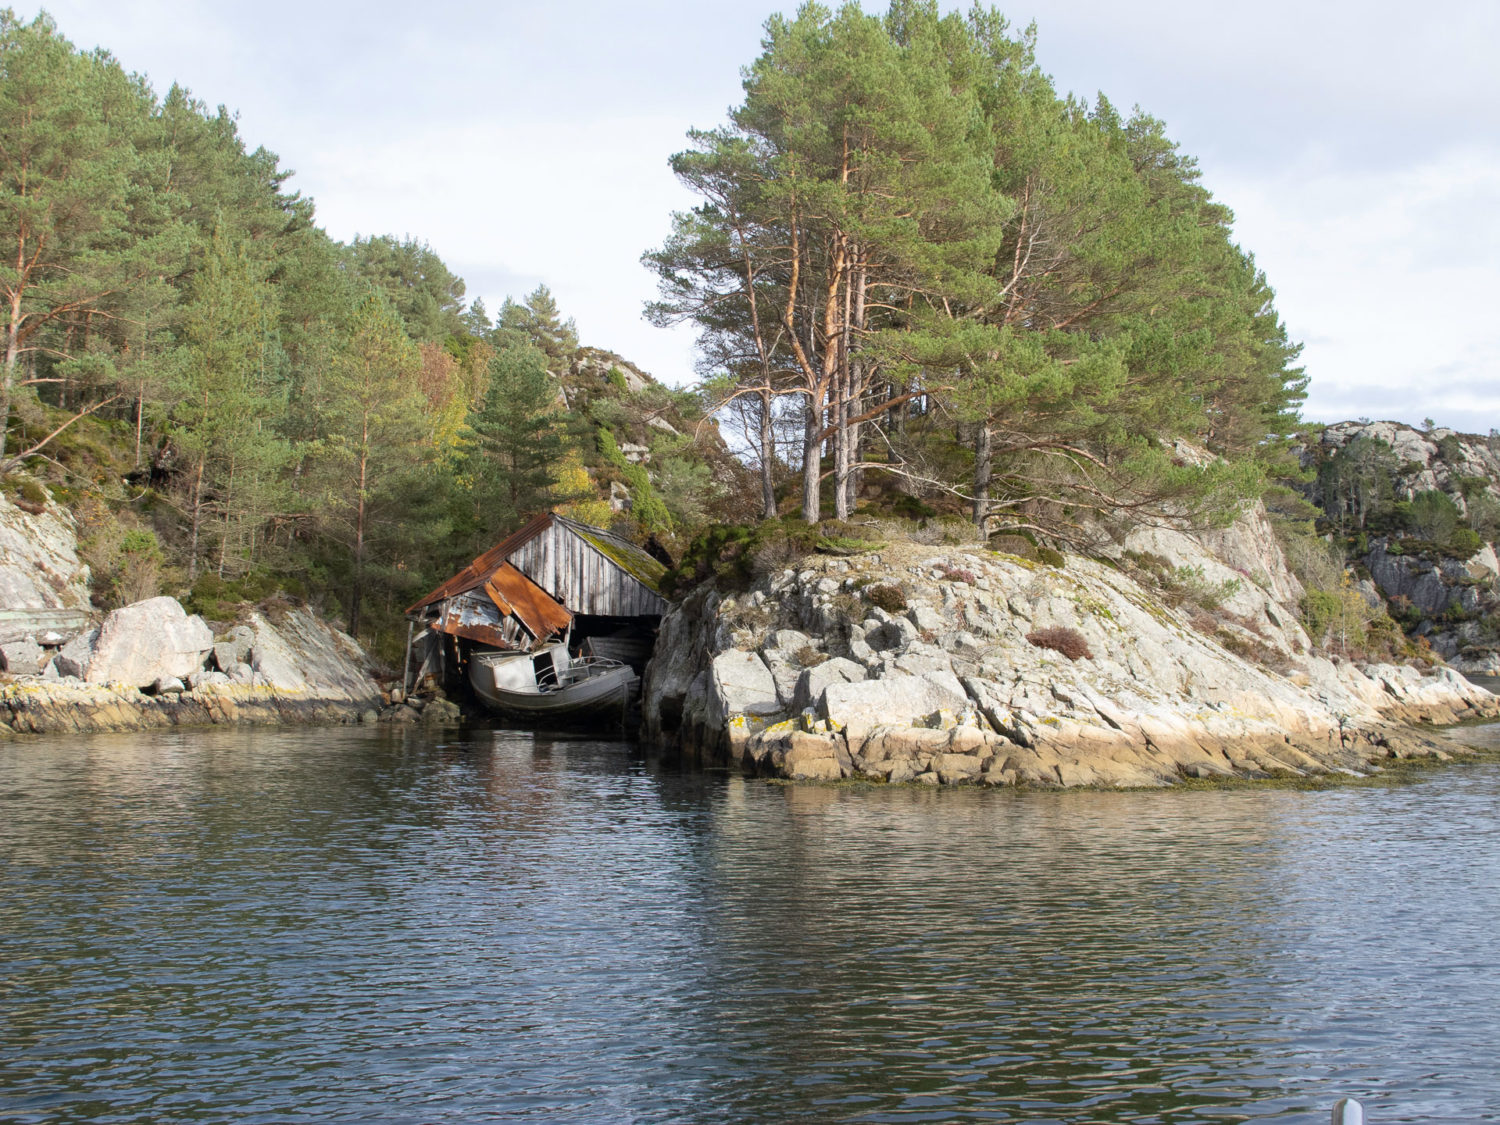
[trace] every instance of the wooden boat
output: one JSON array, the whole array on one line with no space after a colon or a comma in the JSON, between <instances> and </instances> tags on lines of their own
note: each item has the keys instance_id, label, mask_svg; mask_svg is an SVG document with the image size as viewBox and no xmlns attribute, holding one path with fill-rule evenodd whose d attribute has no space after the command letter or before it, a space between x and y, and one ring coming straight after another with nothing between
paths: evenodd
<instances>
[{"instance_id":1,"label":"wooden boat","mask_svg":"<svg viewBox=\"0 0 1500 1125\"><path fill-rule=\"evenodd\" d=\"M639 687L639 678L628 664L618 660L570 656L565 643L553 643L532 652L475 651L468 660L468 676L476 694L492 710L513 718L570 725L587 721L615 721L623 724L630 704Z\"/></svg>"}]
</instances>

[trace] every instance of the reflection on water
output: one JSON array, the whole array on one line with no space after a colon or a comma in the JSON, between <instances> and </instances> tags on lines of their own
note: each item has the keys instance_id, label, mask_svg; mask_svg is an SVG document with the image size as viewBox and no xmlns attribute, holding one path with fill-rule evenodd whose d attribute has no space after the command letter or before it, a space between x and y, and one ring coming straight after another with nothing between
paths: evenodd
<instances>
[{"instance_id":1,"label":"reflection on water","mask_svg":"<svg viewBox=\"0 0 1500 1125\"><path fill-rule=\"evenodd\" d=\"M1500 981L1491 933L1500 909L1499 769L1454 766L1411 788L1322 792L1054 793L786 787L664 768L619 743L538 739L508 732L314 731L122 735L0 748L0 1120L383 1121L963 1121L1151 1122L1322 1121L1338 1095L1360 1096L1376 1122L1497 1120Z\"/></svg>"}]
</instances>

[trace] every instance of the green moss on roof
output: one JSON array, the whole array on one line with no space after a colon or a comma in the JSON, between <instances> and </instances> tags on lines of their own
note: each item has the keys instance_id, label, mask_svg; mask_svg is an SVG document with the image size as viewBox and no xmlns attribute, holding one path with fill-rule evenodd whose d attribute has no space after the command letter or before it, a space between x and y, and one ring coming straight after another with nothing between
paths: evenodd
<instances>
[{"instance_id":1,"label":"green moss on roof","mask_svg":"<svg viewBox=\"0 0 1500 1125\"><path fill-rule=\"evenodd\" d=\"M568 526L587 543L654 592L661 594L660 582L666 570L665 566L638 547L599 530L573 521L568 521Z\"/></svg>"}]
</instances>

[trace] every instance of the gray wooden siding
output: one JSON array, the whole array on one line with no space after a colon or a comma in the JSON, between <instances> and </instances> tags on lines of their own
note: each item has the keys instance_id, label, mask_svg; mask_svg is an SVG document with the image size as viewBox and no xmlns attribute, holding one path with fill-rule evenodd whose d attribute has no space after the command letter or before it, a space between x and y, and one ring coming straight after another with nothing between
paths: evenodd
<instances>
[{"instance_id":1,"label":"gray wooden siding","mask_svg":"<svg viewBox=\"0 0 1500 1125\"><path fill-rule=\"evenodd\" d=\"M648 616L665 614L667 602L595 548L566 528L555 523L510 554L509 562L574 613L625 616Z\"/></svg>"}]
</instances>

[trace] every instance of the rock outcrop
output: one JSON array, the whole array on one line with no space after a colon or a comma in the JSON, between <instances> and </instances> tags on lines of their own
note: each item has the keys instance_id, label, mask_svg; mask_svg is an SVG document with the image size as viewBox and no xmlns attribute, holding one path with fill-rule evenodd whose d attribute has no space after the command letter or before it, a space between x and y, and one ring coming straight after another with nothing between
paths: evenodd
<instances>
[{"instance_id":1,"label":"rock outcrop","mask_svg":"<svg viewBox=\"0 0 1500 1125\"><path fill-rule=\"evenodd\" d=\"M643 733L649 740L692 756L795 779L868 778L936 783L1153 786L1188 778L1365 771L1383 756L1445 753L1399 724L1500 714L1500 701L1450 670L1338 664L1317 655L1284 600L1299 592L1271 537L1249 525L1204 544L1181 532L1141 530L1126 541L1214 584L1226 595L1212 635L1108 560L1069 557L1061 569L975 547L939 549L904 543L850 559L815 556L734 596L698 588L667 617L644 684Z\"/></svg>"},{"instance_id":2,"label":"rock outcrop","mask_svg":"<svg viewBox=\"0 0 1500 1125\"><path fill-rule=\"evenodd\" d=\"M15 501L0 492L0 609L49 611L64 610L87 611L90 607L89 572L78 556L75 527L71 513L50 499L40 505Z\"/></svg>"},{"instance_id":3,"label":"rock outcrop","mask_svg":"<svg viewBox=\"0 0 1500 1125\"><path fill-rule=\"evenodd\" d=\"M188 615L174 599L161 597L113 611L98 628L79 633L52 653L35 646L46 665L22 675L14 665L9 680L0 683L0 732L47 733L223 723L344 722L374 719L383 701L364 654L353 640L301 609L287 609L274 623L258 611L218 641L202 619Z\"/></svg>"},{"instance_id":4,"label":"rock outcrop","mask_svg":"<svg viewBox=\"0 0 1500 1125\"><path fill-rule=\"evenodd\" d=\"M1500 565L1493 544L1481 539L1496 536L1500 499L1500 435L1463 434L1443 427L1421 430L1399 422L1342 422L1325 428L1301 449L1304 468L1315 469L1361 439L1390 449L1376 469L1388 509L1428 491L1446 495L1469 528L1481 532L1466 544L1425 542L1385 511L1351 529L1360 532L1357 563L1369 576L1362 588L1372 601L1383 601L1411 636L1426 640L1435 652L1463 672L1500 675ZM1321 477L1311 485L1311 499L1326 504Z\"/></svg>"}]
</instances>

